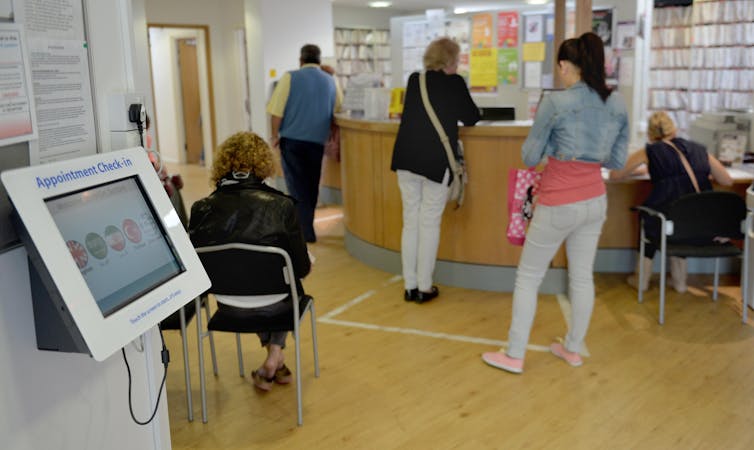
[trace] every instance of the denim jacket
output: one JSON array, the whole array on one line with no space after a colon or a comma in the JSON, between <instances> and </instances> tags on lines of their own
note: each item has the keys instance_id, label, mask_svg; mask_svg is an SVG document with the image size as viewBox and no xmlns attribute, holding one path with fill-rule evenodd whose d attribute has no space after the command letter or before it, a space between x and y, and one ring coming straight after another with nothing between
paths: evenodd
<instances>
[{"instance_id":1,"label":"denim jacket","mask_svg":"<svg viewBox=\"0 0 754 450\"><path fill-rule=\"evenodd\" d=\"M621 95L614 91L604 103L597 93L586 85L582 80L563 91L553 93L543 98L538 108L535 119L529 134L522 148L522 157L525 164L530 167L537 165L543 158L549 156L563 161L574 160L588 162L597 162L606 168L615 169L623 167L626 159L629 132L626 105Z\"/></svg>"}]
</instances>

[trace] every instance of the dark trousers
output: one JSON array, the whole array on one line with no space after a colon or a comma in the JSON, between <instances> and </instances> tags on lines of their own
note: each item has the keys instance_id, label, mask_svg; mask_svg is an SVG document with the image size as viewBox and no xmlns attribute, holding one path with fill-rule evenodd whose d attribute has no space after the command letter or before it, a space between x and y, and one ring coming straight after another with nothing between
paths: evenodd
<instances>
[{"instance_id":1,"label":"dark trousers","mask_svg":"<svg viewBox=\"0 0 754 450\"><path fill-rule=\"evenodd\" d=\"M307 242L316 242L316 237L313 226L314 220L314 213L317 203L319 191L319 185L321 174L324 145L310 142L286 138L281 138L280 143L283 170L286 184L289 193L297 202L297 209L304 237Z\"/></svg>"}]
</instances>

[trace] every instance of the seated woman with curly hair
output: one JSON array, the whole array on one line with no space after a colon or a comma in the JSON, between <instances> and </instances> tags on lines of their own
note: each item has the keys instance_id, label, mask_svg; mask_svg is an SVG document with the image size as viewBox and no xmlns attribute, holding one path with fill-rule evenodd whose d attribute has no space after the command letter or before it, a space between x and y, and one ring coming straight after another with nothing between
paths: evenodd
<instances>
[{"instance_id":1,"label":"seated woman with curly hair","mask_svg":"<svg viewBox=\"0 0 754 450\"><path fill-rule=\"evenodd\" d=\"M198 247L231 243L240 243L275 246L286 250L291 258L296 278L300 280L309 273L311 265L295 206L295 202L292 198L265 184L263 180L275 173L271 149L262 138L251 132L239 132L228 138L217 150L212 167L211 181L217 189L207 197L198 201L192 206L189 224L189 235L194 246ZM287 332L258 333L261 345L267 349L267 358L260 367L251 373L256 387L266 391L271 389L273 383L286 384L292 380L291 371L285 366L283 354ZM235 296L230 299L216 296L219 303L226 307L242 306L246 308L253 307L259 312L274 315L288 306L287 293L276 296Z\"/></svg>"}]
</instances>

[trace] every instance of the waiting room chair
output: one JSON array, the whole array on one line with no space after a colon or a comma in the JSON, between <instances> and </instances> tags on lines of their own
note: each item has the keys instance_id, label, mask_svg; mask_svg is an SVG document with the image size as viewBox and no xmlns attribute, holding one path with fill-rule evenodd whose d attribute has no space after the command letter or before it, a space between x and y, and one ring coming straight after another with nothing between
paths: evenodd
<instances>
[{"instance_id":1,"label":"waiting room chair","mask_svg":"<svg viewBox=\"0 0 754 450\"><path fill-rule=\"evenodd\" d=\"M664 324L665 291L666 287L666 261L669 256L701 258L715 258L715 265L713 299L717 301L717 292L719 280L719 257L742 257L742 250L730 242L713 242L713 238L744 239L745 251L749 248L748 232L744 237L744 231L747 226L747 214L745 202L739 195L731 192L706 191L686 195L672 202L666 214L642 205L633 209L640 211L640 261L644 258L645 245L650 242L656 246L660 255L660 292L659 323ZM656 222L658 238L651 238L646 235L644 228L644 221L651 218ZM748 292L748 272L747 261L745 257L741 261L742 292ZM747 318L747 307L744 293L743 298L743 323ZM643 282L643 265L639 264L639 287ZM638 289L638 302L643 302L643 291Z\"/></svg>"},{"instance_id":2,"label":"waiting room chair","mask_svg":"<svg viewBox=\"0 0 754 450\"><path fill-rule=\"evenodd\" d=\"M300 320L307 311L310 313L315 372L315 377L319 377L319 367L314 302L311 296L298 294L303 291L294 273L290 257L282 248L238 243L222 245L199 247L196 251L212 283L209 293L231 296L265 295L287 293L290 300L290 310L276 316L263 316L255 313L255 308L240 308L223 304L218 301L218 308L207 324L208 330L232 332L236 333L236 339L240 376L244 376L243 361L240 338L240 333L253 333L269 331L293 331L295 346L295 367L298 425L303 425L301 382L300 333ZM203 357L203 345L199 342L200 380L203 410L203 422L207 422L206 407L206 396Z\"/></svg>"},{"instance_id":3,"label":"waiting room chair","mask_svg":"<svg viewBox=\"0 0 754 450\"><path fill-rule=\"evenodd\" d=\"M200 312L203 307L207 320L210 316L210 312L208 302L206 297L200 299L198 296L193 303L193 308L186 305L182 307L166 318L159 325L161 330L177 330L181 333L186 390L188 417L188 421L193 421L193 409L191 379L188 358L188 348L186 330L187 323L191 321L195 314ZM212 335L207 332L210 341L211 355L214 372L216 375L218 372L214 342ZM200 325L201 321L197 319L197 333L200 337L202 333Z\"/></svg>"}]
</instances>

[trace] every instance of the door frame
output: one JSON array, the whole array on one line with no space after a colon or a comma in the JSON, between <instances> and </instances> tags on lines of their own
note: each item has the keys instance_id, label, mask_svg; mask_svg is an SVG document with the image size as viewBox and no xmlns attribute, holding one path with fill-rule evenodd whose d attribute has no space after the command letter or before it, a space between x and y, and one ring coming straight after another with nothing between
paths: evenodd
<instances>
[{"instance_id":1,"label":"door frame","mask_svg":"<svg viewBox=\"0 0 754 450\"><path fill-rule=\"evenodd\" d=\"M209 26L200 24L184 24L162 23L147 23L147 36L151 28L172 28L198 30L204 34L207 86L209 113L210 136L211 148L205 150L205 165L211 165L211 158L217 145L216 140L216 136L215 105L212 72L211 45ZM153 67L150 71L150 81L152 85L152 91L155 92L154 86ZM159 145L159 137L156 132L157 119L156 114L153 119L155 130L155 135ZM149 60L152 61L152 53L150 44L149 49ZM185 149L182 149L182 158L185 162Z\"/></svg>"}]
</instances>

